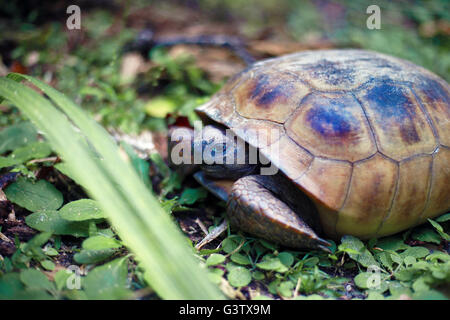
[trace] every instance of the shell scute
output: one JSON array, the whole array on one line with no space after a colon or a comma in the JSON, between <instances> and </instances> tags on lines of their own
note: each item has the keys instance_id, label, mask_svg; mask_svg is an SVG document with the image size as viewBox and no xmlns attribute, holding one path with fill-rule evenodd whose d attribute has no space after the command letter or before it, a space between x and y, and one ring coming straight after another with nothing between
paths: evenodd
<instances>
[{"instance_id":1,"label":"shell scute","mask_svg":"<svg viewBox=\"0 0 450 320\"><path fill-rule=\"evenodd\" d=\"M445 213L450 207L450 198L449 194L450 178L450 149L442 147L433 157L433 161L431 177L430 195L426 207L419 220L420 223L426 222L428 218L431 218L439 214Z\"/></svg>"},{"instance_id":2,"label":"shell scute","mask_svg":"<svg viewBox=\"0 0 450 320\"><path fill-rule=\"evenodd\" d=\"M298 106L305 95L309 93L310 89L293 76L288 74L271 71L264 73L257 73L233 91L236 103L236 111L244 117L249 118L274 121L272 122L282 123L287 119Z\"/></svg>"},{"instance_id":3,"label":"shell scute","mask_svg":"<svg viewBox=\"0 0 450 320\"><path fill-rule=\"evenodd\" d=\"M426 111L428 112L439 137L441 144L448 146L450 146L450 94L450 88L433 79L428 79L422 83L414 84L413 87L416 94L422 102Z\"/></svg>"},{"instance_id":4,"label":"shell scute","mask_svg":"<svg viewBox=\"0 0 450 320\"><path fill-rule=\"evenodd\" d=\"M421 215L427 202L430 177L430 170L432 162L432 156L428 155L420 156L404 161L399 164L399 170L398 185L392 207L388 215L376 235L381 236L394 233L404 229L410 226L412 222L417 221ZM416 179L418 173L419 171L422 179Z\"/></svg>"},{"instance_id":5,"label":"shell scute","mask_svg":"<svg viewBox=\"0 0 450 320\"><path fill-rule=\"evenodd\" d=\"M426 114L421 110L420 106L411 90L404 86L396 84L390 81L379 81L369 86L369 88L362 90L356 94L364 108L376 138L378 147L381 152L391 158L400 161L404 159L420 153L432 153L438 145L431 126L427 119Z\"/></svg>"},{"instance_id":6,"label":"shell scute","mask_svg":"<svg viewBox=\"0 0 450 320\"><path fill-rule=\"evenodd\" d=\"M286 129L289 135L298 143L306 148L315 155L335 159L351 161L356 161L371 156L377 151L376 146L371 137L370 129L362 109L357 100L350 93L322 93L316 92L311 94L305 99L300 107L285 124Z\"/></svg>"},{"instance_id":7,"label":"shell scute","mask_svg":"<svg viewBox=\"0 0 450 320\"><path fill-rule=\"evenodd\" d=\"M354 165L348 196L345 203L340 211L336 227L338 235L352 234L363 239L367 239L375 236L384 218L388 214L392 201L398 176L397 166L395 162L384 157L377 153L375 156L367 160L359 162Z\"/></svg>"}]
</instances>

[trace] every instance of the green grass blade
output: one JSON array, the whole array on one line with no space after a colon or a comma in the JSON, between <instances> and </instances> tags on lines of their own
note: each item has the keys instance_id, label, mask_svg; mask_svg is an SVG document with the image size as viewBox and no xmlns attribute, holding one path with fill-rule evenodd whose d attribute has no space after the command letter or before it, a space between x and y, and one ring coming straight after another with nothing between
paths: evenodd
<instances>
[{"instance_id":1,"label":"green grass blade","mask_svg":"<svg viewBox=\"0 0 450 320\"><path fill-rule=\"evenodd\" d=\"M0 95L13 103L43 132L58 154L67 162L77 182L85 188L94 199L98 200L120 237L135 254L146 270L146 279L152 287L163 299L212 299L223 298L218 289L207 280L206 272L202 272L189 249L185 238L160 206L157 200L140 180L130 164L119 156L119 149L105 130L62 94L49 86L31 77L19 75L11 75L14 80L26 78L48 95L65 114L60 111L49 101L33 90L8 78L0 78ZM73 128L72 123L76 125L95 150L101 160L94 158L87 144L80 142L80 134Z\"/></svg>"}]
</instances>

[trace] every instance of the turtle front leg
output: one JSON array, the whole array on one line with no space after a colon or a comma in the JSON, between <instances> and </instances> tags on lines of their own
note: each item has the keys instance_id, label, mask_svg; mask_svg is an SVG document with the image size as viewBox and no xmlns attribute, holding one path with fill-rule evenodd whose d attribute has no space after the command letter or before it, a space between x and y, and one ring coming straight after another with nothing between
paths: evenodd
<instances>
[{"instance_id":1,"label":"turtle front leg","mask_svg":"<svg viewBox=\"0 0 450 320\"><path fill-rule=\"evenodd\" d=\"M307 225L301 217L302 214L294 212L291 208L271 191L265 187L267 182L265 177L256 175L251 175L238 179L233 186L227 204L227 212L231 224L248 233L264 239L285 245L294 248L303 248L318 249L330 252L330 243L320 238L311 227Z\"/></svg>"}]
</instances>

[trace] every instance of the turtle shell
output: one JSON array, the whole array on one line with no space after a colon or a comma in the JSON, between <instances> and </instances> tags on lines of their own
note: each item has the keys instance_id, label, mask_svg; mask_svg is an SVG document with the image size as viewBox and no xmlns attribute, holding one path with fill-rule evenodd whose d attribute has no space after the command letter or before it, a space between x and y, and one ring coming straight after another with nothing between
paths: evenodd
<instances>
[{"instance_id":1,"label":"turtle shell","mask_svg":"<svg viewBox=\"0 0 450 320\"><path fill-rule=\"evenodd\" d=\"M256 147L290 179L308 195L316 205L324 231L330 238L337 238L347 233L364 239L392 234L416 225L445 212L450 209L450 85L434 74L410 62L373 52L361 50L321 50L302 52L259 62L235 76L208 102L197 109L198 113L230 128L240 137Z\"/></svg>"}]
</instances>

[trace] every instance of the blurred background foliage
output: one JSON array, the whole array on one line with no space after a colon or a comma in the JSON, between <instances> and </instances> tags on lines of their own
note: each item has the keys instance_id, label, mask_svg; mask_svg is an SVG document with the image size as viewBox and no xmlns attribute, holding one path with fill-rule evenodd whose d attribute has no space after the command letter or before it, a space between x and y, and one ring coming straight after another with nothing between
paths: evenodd
<instances>
[{"instance_id":1,"label":"blurred background foliage","mask_svg":"<svg viewBox=\"0 0 450 320\"><path fill-rule=\"evenodd\" d=\"M58 0L47 6L35 0L5 2L0 9L0 28L2 35L0 42L0 73L4 74L8 71L26 72L47 81L86 108L102 123L125 132L138 132L144 129L161 132L180 115L195 119L192 109L218 90L227 78L245 66L232 56L216 51L195 50L184 48L178 50L155 48L146 54L152 60L138 61L130 77L125 77L123 48L145 28L151 28L157 36L173 35L182 36L209 34L236 36L243 40L250 52L258 59L306 49L353 47L368 49L386 53L409 60L433 71L449 81L450 77L450 2L446 0L420 1L337 1L327 0L311 1L277 0L188 0L150 1L136 0L123 2L108 0L83 0L78 2L82 12L82 30L69 30L64 26L68 15L65 10L71 1ZM367 7L375 3L381 8L381 30L370 30L366 27ZM1 118L0 125L15 121L15 117Z\"/></svg>"}]
</instances>

